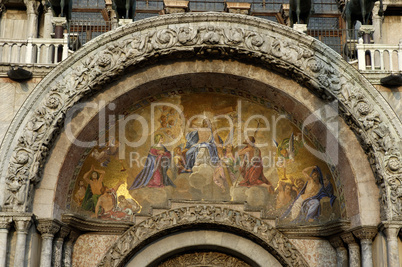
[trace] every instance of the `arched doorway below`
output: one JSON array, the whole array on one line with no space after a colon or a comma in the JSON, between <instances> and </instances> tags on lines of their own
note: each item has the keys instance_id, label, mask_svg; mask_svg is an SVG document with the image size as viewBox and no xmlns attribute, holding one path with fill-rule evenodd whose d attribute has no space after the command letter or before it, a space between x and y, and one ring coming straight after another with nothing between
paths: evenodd
<instances>
[{"instance_id":1,"label":"arched doorway below","mask_svg":"<svg viewBox=\"0 0 402 267\"><path fill-rule=\"evenodd\" d=\"M246 238L226 232L211 230L197 230L195 231L185 231L162 237L149 244L135 254L128 262L127 267L142 266L181 266L180 261L193 259L182 266L268 266L277 267L282 266L274 256L260 245ZM227 265L229 263L235 263L239 265ZM226 265L215 265L220 262Z\"/></svg>"}]
</instances>

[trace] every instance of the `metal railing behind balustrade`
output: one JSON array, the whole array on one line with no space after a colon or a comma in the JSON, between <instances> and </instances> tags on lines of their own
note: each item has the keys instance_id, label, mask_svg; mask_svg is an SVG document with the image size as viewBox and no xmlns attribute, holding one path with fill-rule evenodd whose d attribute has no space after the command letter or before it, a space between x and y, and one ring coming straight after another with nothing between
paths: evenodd
<instances>
[{"instance_id":1,"label":"metal railing behind balustrade","mask_svg":"<svg viewBox=\"0 0 402 267\"><path fill-rule=\"evenodd\" d=\"M102 34L111 30L112 26L110 21L100 20L88 20L78 19L74 19L70 21L70 34L74 37L74 41L77 42L81 45L83 45L94 38Z\"/></svg>"}]
</instances>

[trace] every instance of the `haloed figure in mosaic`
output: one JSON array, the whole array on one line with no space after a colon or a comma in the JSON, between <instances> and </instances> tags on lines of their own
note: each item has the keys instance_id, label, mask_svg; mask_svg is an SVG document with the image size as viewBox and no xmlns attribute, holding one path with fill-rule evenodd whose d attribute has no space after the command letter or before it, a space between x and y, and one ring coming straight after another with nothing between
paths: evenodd
<instances>
[{"instance_id":1,"label":"haloed figure in mosaic","mask_svg":"<svg viewBox=\"0 0 402 267\"><path fill-rule=\"evenodd\" d=\"M170 164L171 154L163 144L164 138L162 134L155 134L154 141L155 145L152 146L150 150L143 169L136 177L133 183L130 187L129 190L137 189L145 186L158 188L166 186L171 186L176 187L172 180L169 177L167 173Z\"/></svg>"}]
</instances>

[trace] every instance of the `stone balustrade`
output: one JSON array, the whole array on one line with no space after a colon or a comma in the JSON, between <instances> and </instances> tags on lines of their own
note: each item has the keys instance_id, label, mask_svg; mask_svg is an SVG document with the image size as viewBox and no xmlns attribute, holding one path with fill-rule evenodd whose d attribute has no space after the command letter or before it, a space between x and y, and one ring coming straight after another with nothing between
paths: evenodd
<instances>
[{"instance_id":1,"label":"stone balustrade","mask_svg":"<svg viewBox=\"0 0 402 267\"><path fill-rule=\"evenodd\" d=\"M374 44L363 44L363 40L361 38L356 46L358 57L358 66L359 70L368 71L381 71L402 72L402 38L398 45ZM366 54L370 55L368 60Z\"/></svg>"},{"instance_id":2,"label":"stone balustrade","mask_svg":"<svg viewBox=\"0 0 402 267\"><path fill-rule=\"evenodd\" d=\"M68 36L66 33L63 38L58 39L52 38L30 38L22 40L10 39L0 39L0 64L55 64L63 60L68 57Z\"/></svg>"}]
</instances>

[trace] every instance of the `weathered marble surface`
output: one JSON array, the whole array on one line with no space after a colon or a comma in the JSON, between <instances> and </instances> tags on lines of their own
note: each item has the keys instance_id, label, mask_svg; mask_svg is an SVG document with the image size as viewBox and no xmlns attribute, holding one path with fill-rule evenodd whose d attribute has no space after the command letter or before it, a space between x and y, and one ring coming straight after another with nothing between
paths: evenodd
<instances>
[{"instance_id":1,"label":"weathered marble surface","mask_svg":"<svg viewBox=\"0 0 402 267\"><path fill-rule=\"evenodd\" d=\"M102 259L102 257L112 244L116 241L119 236L117 235L102 235L84 234L79 237L76 242L74 246L72 264L73 267L78 267L82 266L89 267L96 266L98 262Z\"/></svg>"},{"instance_id":2,"label":"weathered marble surface","mask_svg":"<svg viewBox=\"0 0 402 267\"><path fill-rule=\"evenodd\" d=\"M290 241L294 244L297 249L302 253L305 259L311 267L318 266L336 267L336 253L335 249L331 246L329 242L325 240L318 240L309 239L311 240L301 239L291 239Z\"/></svg>"}]
</instances>

